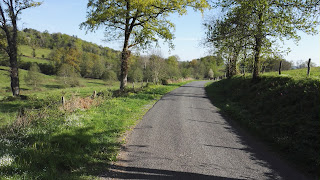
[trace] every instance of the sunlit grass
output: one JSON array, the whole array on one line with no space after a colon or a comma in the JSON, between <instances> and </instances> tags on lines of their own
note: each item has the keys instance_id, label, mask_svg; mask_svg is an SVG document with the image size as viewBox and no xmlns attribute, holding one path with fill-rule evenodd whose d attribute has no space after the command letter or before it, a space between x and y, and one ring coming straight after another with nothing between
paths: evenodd
<instances>
[{"instance_id":1,"label":"sunlit grass","mask_svg":"<svg viewBox=\"0 0 320 180\"><path fill-rule=\"evenodd\" d=\"M112 97L113 90L119 89L119 83L115 82L104 82L99 80L87 79L81 79L82 87L59 89L50 88L40 91L26 90L28 99L24 100L13 99L0 102L0 114L2 119L0 125L0 159L2 158L4 165L0 166L0 177L4 177L10 179L95 179L101 172L106 171L107 165L112 161L116 160L116 156L123 142L119 137L139 121L151 106L154 103L164 94L182 85L182 83L167 86L157 85L151 85L142 89L137 85L135 91L131 90L119 97ZM86 109L80 108L71 110L61 105L61 96L65 96L67 103L72 105L77 99L73 97L83 98L78 103L86 104L87 102L96 101L96 106ZM93 91L102 92L104 96L100 96L93 100L89 97L92 95ZM52 79L49 75L48 80Z\"/></svg>"}]
</instances>

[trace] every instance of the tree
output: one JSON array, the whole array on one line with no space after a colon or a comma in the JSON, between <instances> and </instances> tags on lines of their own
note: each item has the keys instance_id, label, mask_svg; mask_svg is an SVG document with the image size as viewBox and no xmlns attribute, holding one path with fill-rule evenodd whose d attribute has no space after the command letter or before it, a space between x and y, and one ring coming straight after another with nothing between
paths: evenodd
<instances>
[{"instance_id":1,"label":"tree","mask_svg":"<svg viewBox=\"0 0 320 180\"><path fill-rule=\"evenodd\" d=\"M76 71L73 66L63 63L65 64L62 64L58 71L57 76L58 74L58 78L63 85L67 87L75 87L80 85L80 83L78 79L78 73L77 75Z\"/></svg>"},{"instance_id":2,"label":"tree","mask_svg":"<svg viewBox=\"0 0 320 180\"><path fill-rule=\"evenodd\" d=\"M154 54L149 57L149 63L148 68L151 72L150 76L151 76L153 82L157 84L164 78L165 65L165 61L160 55L156 55Z\"/></svg>"},{"instance_id":3,"label":"tree","mask_svg":"<svg viewBox=\"0 0 320 180\"><path fill-rule=\"evenodd\" d=\"M297 35L297 31L303 31L307 33L315 33L317 32L315 28L319 23L316 18L319 17L319 0L284 0L280 1L276 0L254 0L250 1L244 0L220 0L215 4L228 12L227 16L234 16L247 27L246 32L242 37L246 35L250 35L250 37L253 41L252 47L254 59L253 74L253 81L257 80L259 76L260 61L261 53L264 47L271 46L271 41L278 39L282 40L284 39L292 39L299 40L300 37Z\"/></svg>"},{"instance_id":4,"label":"tree","mask_svg":"<svg viewBox=\"0 0 320 180\"><path fill-rule=\"evenodd\" d=\"M213 79L214 77L214 73L212 69L210 69L208 73L208 75L209 79Z\"/></svg>"},{"instance_id":5,"label":"tree","mask_svg":"<svg viewBox=\"0 0 320 180\"><path fill-rule=\"evenodd\" d=\"M227 76L229 78L237 74L237 62L239 58L241 51L245 50L245 48L250 42L250 36L248 33L247 35L249 26L247 25L249 20L246 16L241 15L241 11L239 7L232 10L232 11L227 13L223 19L217 19L210 20L204 24L207 30L206 35L206 39L205 44L212 46L216 49L216 53L221 56L225 57L227 68L226 66Z\"/></svg>"},{"instance_id":6,"label":"tree","mask_svg":"<svg viewBox=\"0 0 320 180\"><path fill-rule=\"evenodd\" d=\"M34 88L38 88L37 87L42 81L40 76L41 76L40 72L40 68L39 67L36 63L32 63L32 64L28 72L25 76L25 82L29 85L33 86Z\"/></svg>"},{"instance_id":7,"label":"tree","mask_svg":"<svg viewBox=\"0 0 320 180\"><path fill-rule=\"evenodd\" d=\"M166 58L166 66L167 64L166 73L168 78L172 79L179 78L180 76L179 64L178 60L178 56L169 56L167 60Z\"/></svg>"},{"instance_id":8,"label":"tree","mask_svg":"<svg viewBox=\"0 0 320 180\"><path fill-rule=\"evenodd\" d=\"M9 57L11 72L10 71L11 83L11 89L14 97L15 96L19 96L20 92L19 81L18 62L17 57L17 45L18 31L17 24L18 16L21 12L22 10L41 5L41 3L40 2L36 2L32 0L2 0L0 3L0 28L3 32L4 31L7 42L7 44L3 46L2 44L1 48L5 50Z\"/></svg>"},{"instance_id":9,"label":"tree","mask_svg":"<svg viewBox=\"0 0 320 180\"><path fill-rule=\"evenodd\" d=\"M174 37L171 31L175 25L166 18L172 13L178 13L181 15L186 14L188 6L201 11L208 7L206 0L190 0L170 1L148 0L107 0L103 1L99 0L89 0L88 4L87 19L81 26L89 30L93 31L101 26L105 26L106 33L109 40L119 40L123 41L123 47L121 57L120 91L125 89L127 83L128 67L128 60L131 54L129 49L133 47L148 48L153 42L157 43L159 38L164 39L168 42L170 47L172 47L172 40Z\"/></svg>"}]
</instances>

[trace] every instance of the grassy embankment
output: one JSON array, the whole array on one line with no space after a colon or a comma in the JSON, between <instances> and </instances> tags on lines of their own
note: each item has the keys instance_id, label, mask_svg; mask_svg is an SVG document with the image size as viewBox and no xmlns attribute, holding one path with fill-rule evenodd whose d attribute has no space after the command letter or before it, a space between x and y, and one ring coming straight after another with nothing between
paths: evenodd
<instances>
[{"instance_id":1,"label":"grassy embankment","mask_svg":"<svg viewBox=\"0 0 320 180\"><path fill-rule=\"evenodd\" d=\"M10 82L8 68L0 66L0 119L0 179L93 179L102 172L106 170L108 164L115 159L120 147L122 143L119 138L124 132L137 123L156 100L166 93L182 85L183 83L164 86L151 85L136 92L132 91L122 96L118 97L113 91L119 87L119 83L105 82L101 80L85 79L80 79L81 87L67 88L62 88L55 76L48 76L41 73L41 77L44 81L37 89L33 89L26 84L23 77L27 71L20 69L22 95L28 96L26 100L22 100L10 98ZM90 98L94 90L98 92L98 97L94 99ZM61 96L67 97L65 105L61 105Z\"/></svg>"},{"instance_id":2,"label":"grassy embankment","mask_svg":"<svg viewBox=\"0 0 320 180\"><path fill-rule=\"evenodd\" d=\"M312 68L311 73L311 77L307 78L305 69L286 71L280 76L276 73L267 73L261 76L261 80L257 83L251 83L251 76L237 76L233 78L224 80L207 85L206 90L211 99L214 104L229 116L256 135L268 142L281 154L290 161L294 163L304 171L314 177L319 177L320 167L320 125L319 114L320 104L319 100L320 72L320 68Z\"/></svg>"}]
</instances>

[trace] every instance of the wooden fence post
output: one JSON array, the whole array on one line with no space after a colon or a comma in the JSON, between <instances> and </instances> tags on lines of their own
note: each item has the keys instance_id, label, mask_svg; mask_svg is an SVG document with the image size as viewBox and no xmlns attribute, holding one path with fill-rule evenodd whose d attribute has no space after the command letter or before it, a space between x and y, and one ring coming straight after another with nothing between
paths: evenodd
<instances>
[{"instance_id":1,"label":"wooden fence post","mask_svg":"<svg viewBox=\"0 0 320 180\"><path fill-rule=\"evenodd\" d=\"M97 94L96 90L95 92L94 90L92 97L92 99L95 99Z\"/></svg>"},{"instance_id":2,"label":"wooden fence post","mask_svg":"<svg viewBox=\"0 0 320 180\"><path fill-rule=\"evenodd\" d=\"M309 78L310 74L310 70L311 66L310 68L311 62L311 58L309 58L308 62L308 66L307 75Z\"/></svg>"},{"instance_id":3,"label":"wooden fence post","mask_svg":"<svg viewBox=\"0 0 320 180\"><path fill-rule=\"evenodd\" d=\"M283 61L280 61L279 68L279 75L281 75L282 62Z\"/></svg>"},{"instance_id":4,"label":"wooden fence post","mask_svg":"<svg viewBox=\"0 0 320 180\"><path fill-rule=\"evenodd\" d=\"M65 101L65 99L63 95L61 98L61 102L64 107Z\"/></svg>"}]
</instances>

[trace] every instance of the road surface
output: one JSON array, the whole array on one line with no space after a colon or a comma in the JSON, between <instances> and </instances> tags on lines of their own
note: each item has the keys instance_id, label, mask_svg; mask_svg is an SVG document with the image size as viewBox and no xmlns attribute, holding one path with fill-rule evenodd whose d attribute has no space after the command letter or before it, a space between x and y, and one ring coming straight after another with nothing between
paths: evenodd
<instances>
[{"instance_id":1,"label":"road surface","mask_svg":"<svg viewBox=\"0 0 320 180\"><path fill-rule=\"evenodd\" d=\"M116 164L112 165L110 171L103 176L103 179L216 179L260 179L287 179L292 180L296 179L300 180L306 178L280 159L265 146L249 136L233 123L221 115L216 107L212 105L205 93L204 86L205 82L193 82L183 86L171 92L166 95L154 105L144 117L142 121L137 125L128 137L128 141L120 156L120 160Z\"/></svg>"}]
</instances>

